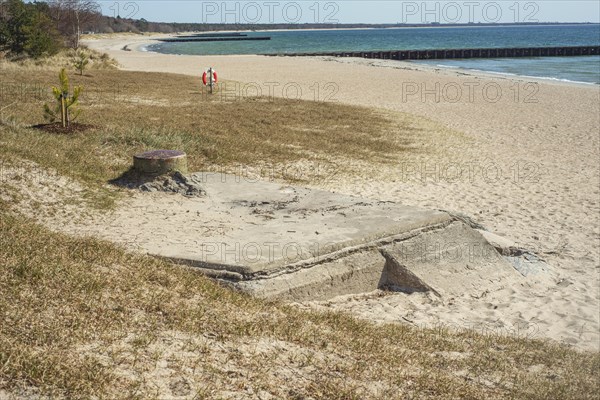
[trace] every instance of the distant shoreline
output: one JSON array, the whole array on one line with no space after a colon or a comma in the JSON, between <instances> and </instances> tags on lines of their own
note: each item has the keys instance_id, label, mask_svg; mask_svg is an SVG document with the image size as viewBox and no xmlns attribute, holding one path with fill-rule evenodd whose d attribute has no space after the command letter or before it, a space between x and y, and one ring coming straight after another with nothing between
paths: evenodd
<instances>
[{"instance_id":1,"label":"distant shoreline","mask_svg":"<svg viewBox=\"0 0 600 400\"><path fill-rule=\"evenodd\" d=\"M372 68L407 69L415 71L434 73L439 70L447 71L448 73L479 78L497 80L506 80L524 82L535 82L544 84L588 88L596 88L600 85L594 83L561 79L550 77L537 77L490 71L474 69L468 69L450 66L421 64L416 62L406 61L382 60L354 58L310 57L304 57L308 59L316 59L327 60L333 62L371 65ZM179 34L167 34L138 35L126 34L108 34L105 38L93 39L84 39L85 43L100 51L117 52L117 59L129 53L133 56L139 54L153 55L179 58L180 57L192 57L199 60L208 59L226 59L237 60L248 58L262 58L274 60L278 58L253 54L241 55L207 55L169 54L148 50L147 46L160 43L153 37L175 37ZM110 46L98 46L99 42L109 42ZM123 51L123 47L127 47L128 51Z\"/></svg>"}]
</instances>

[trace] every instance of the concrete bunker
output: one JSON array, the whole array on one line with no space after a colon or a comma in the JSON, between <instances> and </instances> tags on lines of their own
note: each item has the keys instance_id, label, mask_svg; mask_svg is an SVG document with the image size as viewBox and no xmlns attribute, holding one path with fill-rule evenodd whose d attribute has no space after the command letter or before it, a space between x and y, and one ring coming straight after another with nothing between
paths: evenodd
<instances>
[{"instance_id":1,"label":"concrete bunker","mask_svg":"<svg viewBox=\"0 0 600 400\"><path fill-rule=\"evenodd\" d=\"M111 237L136 237L136 247L150 254L195 267L205 274L226 284L260 297L273 297L295 301L330 299L340 295L364 293L379 289L406 293L427 292L440 297L482 292L482 288L501 287L504 279L510 276L523 278L522 274L478 231L462 218L458 218L446 212L406 206L398 203L372 200L305 188L247 179L243 177L218 173L195 173L187 176L206 189L208 196L169 200L169 196L152 199L158 215L169 209L168 218L155 222L151 219L129 217L131 213L115 218L110 228L124 231ZM146 204L143 213L153 213Z\"/></svg>"}]
</instances>

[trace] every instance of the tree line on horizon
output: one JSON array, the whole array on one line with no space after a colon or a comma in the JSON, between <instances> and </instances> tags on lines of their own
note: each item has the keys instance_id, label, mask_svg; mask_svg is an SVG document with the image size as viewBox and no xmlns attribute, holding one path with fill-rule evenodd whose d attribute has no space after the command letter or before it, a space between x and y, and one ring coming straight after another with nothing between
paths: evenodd
<instances>
[{"instance_id":1,"label":"tree line on horizon","mask_svg":"<svg viewBox=\"0 0 600 400\"><path fill-rule=\"evenodd\" d=\"M383 23L379 24L373 23L189 23L167 22L151 22L143 18L139 19L115 17L101 15L86 25L86 32L99 34L116 33L149 33L209 32L224 31L280 30L307 29L331 29L374 28L403 28L430 26L439 27L462 26L469 26L473 25L480 26L525 25L554 25L559 23L548 22L544 23L533 23L529 22L515 23L471 23L441 24L437 23L419 24L397 23Z\"/></svg>"},{"instance_id":2,"label":"tree line on horizon","mask_svg":"<svg viewBox=\"0 0 600 400\"><path fill-rule=\"evenodd\" d=\"M122 18L118 15L113 17L103 15L99 4L92 0L53 0L26 2L22 0L0 0L0 54L5 53L12 55L25 55L35 58L53 55L64 48L78 48L81 36L85 33L140 33L151 32L164 33L187 32L206 32L228 30L302 29L347 28L372 28L415 27L421 26L425 24L345 24L309 23L301 24L281 23L261 24L229 23L176 23L152 22L142 19ZM504 24L476 24L481 26L490 25L506 25ZM437 25L439 26L464 25L463 24Z\"/></svg>"}]
</instances>

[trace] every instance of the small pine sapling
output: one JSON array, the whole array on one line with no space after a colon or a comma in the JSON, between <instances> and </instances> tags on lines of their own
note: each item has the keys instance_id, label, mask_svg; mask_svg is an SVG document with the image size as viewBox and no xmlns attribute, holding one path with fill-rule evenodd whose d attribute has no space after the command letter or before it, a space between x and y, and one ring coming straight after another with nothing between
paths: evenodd
<instances>
[{"instance_id":1,"label":"small pine sapling","mask_svg":"<svg viewBox=\"0 0 600 400\"><path fill-rule=\"evenodd\" d=\"M80 75L83 75L83 73L85 69L89 62L89 56L82 51L78 51L74 59L73 60L73 65L77 71L79 71Z\"/></svg>"},{"instance_id":2,"label":"small pine sapling","mask_svg":"<svg viewBox=\"0 0 600 400\"><path fill-rule=\"evenodd\" d=\"M60 87L52 87L53 94L57 102L57 104L54 110L51 109L48 104L45 104L44 109L44 115L47 120L52 123L60 118L61 122L63 128L68 128L69 124L77 118L80 112L76 107L79 97L83 90L82 86L75 86L73 89L73 93L71 96L69 81L67 76L66 69L63 68L59 74Z\"/></svg>"}]
</instances>

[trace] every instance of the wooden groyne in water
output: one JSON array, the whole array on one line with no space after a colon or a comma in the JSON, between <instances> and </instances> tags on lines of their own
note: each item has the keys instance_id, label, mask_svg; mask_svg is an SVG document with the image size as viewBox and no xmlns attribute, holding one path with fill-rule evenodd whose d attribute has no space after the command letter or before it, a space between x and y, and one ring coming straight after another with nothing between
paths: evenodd
<instances>
[{"instance_id":1,"label":"wooden groyne in water","mask_svg":"<svg viewBox=\"0 0 600 400\"><path fill-rule=\"evenodd\" d=\"M211 36L207 36L205 37L188 37L172 38L156 39L162 42L211 42L234 41L250 41L267 40L271 40L271 37L243 37L233 36L229 37Z\"/></svg>"},{"instance_id":2,"label":"wooden groyne in water","mask_svg":"<svg viewBox=\"0 0 600 400\"><path fill-rule=\"evenodd\" d=\"M178 38L186 38L205 37L245 37L249 36L247 34L239 33L228 33L211 32L207 33L187 34L176 37Z\"/></svg>"},{"instance_id":3,"label":"wooden groyne in water","mask_svg":"<svg viewBox=\"0 0 600 400\"><path fill-rule=\"evenodd\" d=\"M342 52L298 53L264 54L271 56L322 56L345 57L352 57L372 59L408 60L447 59L490 58L527 57L549 57L572 56L583 56L600 55L600 46L575 46L571 47L546 47L524 48L490 48L468 49L448 49L377 51Z\"/></svg>"}]
</instances>

